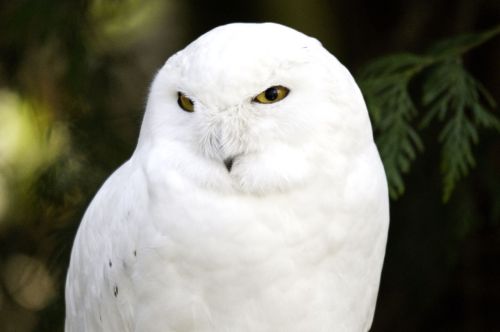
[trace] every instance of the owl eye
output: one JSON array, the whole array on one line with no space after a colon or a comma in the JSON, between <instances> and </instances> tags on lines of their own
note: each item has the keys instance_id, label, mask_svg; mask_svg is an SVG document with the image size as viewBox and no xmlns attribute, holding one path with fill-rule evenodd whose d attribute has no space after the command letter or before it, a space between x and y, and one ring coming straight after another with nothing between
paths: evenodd
<instances>
[{"instance_id":1,"label":"owl eye","mask_svg":"<svg viewBox=\"0 0 500 332\"><path fill-rule=\"evenodd\" d=\"M258 94L253 100L253 102L255 102L263 104L269 104L274 103L280 101L285 98L288 94L290 90L288 88L281 86L273 86Z\"/></svg>"},{"instance_id":2,"label":"owl eye","mask_svg":"<svg viewBox=\"0 0 500 332\"><path fill-rule=\"evenodd\" d=\"M184 111L189 112L194 112L194 103L190 98L186 97L183 93L179 92L178 93L178 101L177 99L178 104Z\"/></svg>"}]
</instances>

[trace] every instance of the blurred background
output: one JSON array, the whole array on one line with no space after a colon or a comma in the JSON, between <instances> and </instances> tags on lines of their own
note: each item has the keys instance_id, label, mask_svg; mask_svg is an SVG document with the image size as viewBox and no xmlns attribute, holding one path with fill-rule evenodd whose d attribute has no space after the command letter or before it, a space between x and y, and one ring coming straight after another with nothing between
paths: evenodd
<instances>
[{"instance_id":1,"label":"blurred background","mask_svg":"<svg viewBox=\"0 0 500 332\"><path fill-rule=\"evenodd\" d=\"M198 1L194 0L50 0L46 1L12 0L0 2L0 332L62 331L64 316L64 280L73 239L84 210L106 177L130 156L135 146L150 82L167 58L199 35L218 25L231 22L272 21L288 25L317 38L358 77L365 67L375 59L385 55L404 52L423 53L438 41L457 35L492 29L500 23L500 2L496 0L415 0L378 2L363 0ZM391 202L391 227L378 304L372 331L500 331L500 135L494 128L480 127L471 149L474 157L470 172L462 174L449 198L443 201L443 166L438 122L423 129L416 126L422 146L401 175L405 185ZM500 39L498 35L476 45L460 55L460 62L490 93L493 100L500 101ZM419 77L408 90L418 106ZM490 103L489 108L498 118L499 110ZM383 128L375 131L377 136L383 134Z\"/></svg>"}]
</instances>

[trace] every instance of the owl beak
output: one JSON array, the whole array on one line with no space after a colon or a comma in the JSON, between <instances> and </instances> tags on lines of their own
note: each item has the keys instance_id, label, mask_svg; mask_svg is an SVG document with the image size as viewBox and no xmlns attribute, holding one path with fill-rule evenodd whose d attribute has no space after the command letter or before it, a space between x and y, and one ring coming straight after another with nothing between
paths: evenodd
<instances>
[{"instance_id":1,"label":"owl beak","mask_svg":"<svg viewBox=\"0 0 500 332\"><path fill-rule=\"evenodd\" d=\"M231 170L233 165L234 157L231 157L224 159L224 163L227 170L229 173Z\"/></svg>"}]
</instances>

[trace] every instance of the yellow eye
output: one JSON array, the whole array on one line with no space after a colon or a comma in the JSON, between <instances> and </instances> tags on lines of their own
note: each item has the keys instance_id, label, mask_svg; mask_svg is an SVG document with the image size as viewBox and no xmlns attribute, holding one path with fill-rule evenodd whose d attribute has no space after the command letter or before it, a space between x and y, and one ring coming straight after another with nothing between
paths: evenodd
<instances>
[{"instance_id":1,"label":"yellow eye","mask_svg":"<svg viewBox=\"0 0 500 332\"><path fill-rule=\"evenodd\" d=\"M194 112L194 105L193 101L180 92L178 92L178 104L184 111L189 112Z\"/></svg>"},{"instance_id":2,"label":"yellow eye","mask_svg":"<svg viewBox=\"0 0 500 332\"><path fill-rule=\"evenodd\" d=\"M285 98L288 94L290 90L288 88L281 86L272 86L264 91L257 95L253 100L255 102L263 104L269 104L277 102Z\"/></svg>"}]
</instances>

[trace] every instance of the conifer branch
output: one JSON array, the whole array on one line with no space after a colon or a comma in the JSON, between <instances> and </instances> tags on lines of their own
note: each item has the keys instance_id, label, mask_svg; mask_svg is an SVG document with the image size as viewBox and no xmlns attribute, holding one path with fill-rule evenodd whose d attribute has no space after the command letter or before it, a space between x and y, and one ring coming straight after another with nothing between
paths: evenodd
<instances>
[{"instance_id":1,"label":"conifer branch","mask_svg":"<svg viewBox=\"0 0 500 332\"><path fill-rule=\"evenodd\" d=\"M391 197L396 198L403 194L405 189L403 175L409 172L412 163L424 149L420 133L435 120L442 126L437 140L441 145L441 158L440 167L443 184L443 200L448 201L457 182L466 175L476 165L472 147L479 142L479 129L484 128L492 128L500 132L500 120L489 110L497 106L488 90L466 70L462 61L462 55L500 34L500 26L484 32L460 36L436 43L424 56L409 53L392 55L377 59L366 66L360 74L360 85L365 96L372 119L377 140L388 178ZM409 93L409 85L415 83L415 90L422 92L417 95Z\"/></svg>"}]
</instances>

